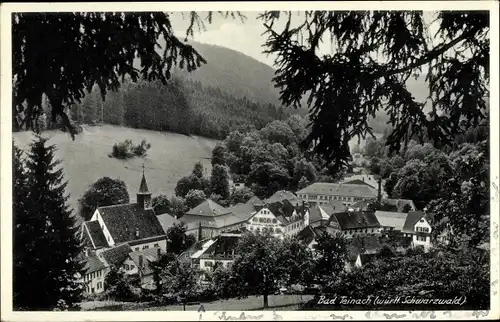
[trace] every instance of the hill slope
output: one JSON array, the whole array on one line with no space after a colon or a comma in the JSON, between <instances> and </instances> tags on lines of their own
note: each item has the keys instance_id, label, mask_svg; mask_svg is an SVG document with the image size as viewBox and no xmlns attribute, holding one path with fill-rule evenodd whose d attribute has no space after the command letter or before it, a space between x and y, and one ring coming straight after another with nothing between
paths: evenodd
<instances>
[{"instance_id":1,"label":"hill slope","mask_svg":"<svg viewBox=\"0 0 500 322\"><path fill-rule=\"evenodd\" d=\"M141 179L142 163L144 163L149 188L153 195L164 194L171 196L174 192L175 185L180 178L190 173L195 162L202 161L209 176L211 167L209 158L216 141L204 138L187 136L179 134L134 129L109 125L90 127L84 126L84 131L77 136L73 142L69 135L61 131L48 131L43 133L43 137L50 137L48 144L55 144L57 148L56 157L62 161L62 165L68 185L66 191L70 196L69 205L77 210L78 200L93 182L104 176L121 179L126 183L131 200L135 200ZM136 143L143 139L152 144L147 156L143 158L135 158L127 160L120 160L108 157L113 144L129 139ZM15 144L25 151L34 136L32 132L15 132L13 136Z\"/></svg>"}]
</instances>

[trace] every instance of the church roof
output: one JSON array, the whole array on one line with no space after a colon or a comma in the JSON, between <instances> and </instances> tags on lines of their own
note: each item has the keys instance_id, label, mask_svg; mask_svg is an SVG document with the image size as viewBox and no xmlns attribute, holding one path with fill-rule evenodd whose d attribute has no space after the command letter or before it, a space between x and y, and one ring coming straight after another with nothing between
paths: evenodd
<instances>
[{"instance_id":1,"label":"church roof","mask_svg":"<svg viewBox=\"0 0 500 322\"><path fill-rule=\"evenodd\" d=\"M165 234L161 225L153 209L144 209L139 205L135 203L133 204L127 204L99 207L98 210L104 221L115 243L121 243L135 240L160 236Z\"/></svg>"}]
</instances>

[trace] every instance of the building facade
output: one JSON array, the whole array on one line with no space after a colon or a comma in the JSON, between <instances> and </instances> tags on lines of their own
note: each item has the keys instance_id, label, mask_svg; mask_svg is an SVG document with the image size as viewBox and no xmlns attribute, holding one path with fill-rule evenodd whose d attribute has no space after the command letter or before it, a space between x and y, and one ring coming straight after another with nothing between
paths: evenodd
<instances>
[{"instance_id":1,"label":"building facade","mask_svg":"<svg viewBox=\"0 0 500 322\"><path fill-rule=\"evenodd\" d=\"M320 205L327 204L333 201L338 201L346 206L350 206L358 202L372 199L377 197L376 191L368 185L334 183L314 183L309 186L297 192L297 196L304 201L305 201L311 206L318 204Z\"/></svg>"}]
</instances>

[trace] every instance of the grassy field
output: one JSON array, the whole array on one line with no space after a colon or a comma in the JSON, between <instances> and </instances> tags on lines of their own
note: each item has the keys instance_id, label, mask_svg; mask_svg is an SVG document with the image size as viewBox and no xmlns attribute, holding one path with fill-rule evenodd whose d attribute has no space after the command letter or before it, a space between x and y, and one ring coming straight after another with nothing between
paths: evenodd
<instances>
[{"instance_id":1,"label":"grassy field","mask_svg":"<svg viewBox=\"0 0 500 322\"><path fill-rule=\"evenodd\" d=\"M68 182L67 191L70 195L69 204L76 210L78 200L93 182L104 176L121 179L126 183L132 202L141 181L142 163L144 163L149 188L153 195L163 194L172 195L177 181L183 176L189 174L197 161L203 161L209 176L211 151L218 141L200 137L191 137L179 134L136 129L109 125L93 126L85 126L83 132L76 136L75 141L66 133L59 131L52 131L44 132L42 136L49 137L49 144L55 144L58 149L56 155L62 162L65 174L65 178ZM138 144L143 138L152 145L146 157L123 160L108 157L114 144L129 139ZM26 149L33 138L32 132L18 132L13 134L14 141L21 149Z\"/></svg>"},{"instance_id":2,"label":"grassy field","mask_svg":"<svg viewBox=\"0 0 500 322\"><path fill-rule=\"evenodd\" d=\"M82 310L117 311L183 311L182 305L152 306L147 303L115 302L103 301L101 302L85 302L81 304ZM202 303L205 311L240 311L263 310L263 300L262 296L251 296L244 299L233 299L216 301L208 303ZM277 311L280 310L297 310L301 304L310 300L314 297L310 295L274 295L269 297L269 310ZM200 304L186 306L186 311L196 311L200 308Z\"/></svg>"}]
</instances>

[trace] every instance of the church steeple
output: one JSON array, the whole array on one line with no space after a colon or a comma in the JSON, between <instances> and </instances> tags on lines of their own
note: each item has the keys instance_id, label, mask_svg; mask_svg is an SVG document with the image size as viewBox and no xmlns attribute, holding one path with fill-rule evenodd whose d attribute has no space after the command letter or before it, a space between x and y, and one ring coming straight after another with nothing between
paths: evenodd
<instances>
[{"instance_id":1,"label":"church steeple","mask_svg":"<svg viewBox=\"0 0 500 322\"><path fill-rule=\"evenodd\" d=\"M143 171L142 177L138 193L137 194L137 204L144 209L147 209L152 208L151 197L151 193L148 188L144 170L144 164L142 165Z\"/></svg>"}]
</instances>

